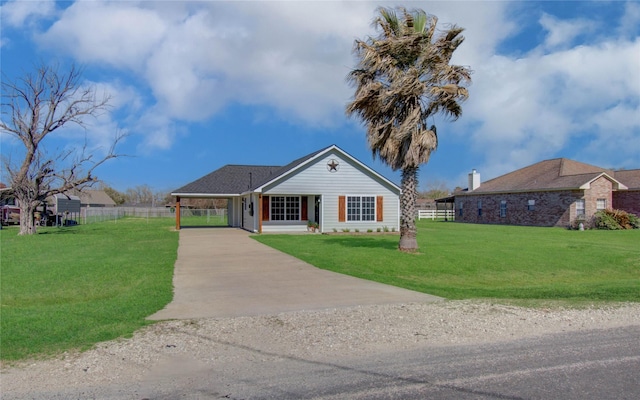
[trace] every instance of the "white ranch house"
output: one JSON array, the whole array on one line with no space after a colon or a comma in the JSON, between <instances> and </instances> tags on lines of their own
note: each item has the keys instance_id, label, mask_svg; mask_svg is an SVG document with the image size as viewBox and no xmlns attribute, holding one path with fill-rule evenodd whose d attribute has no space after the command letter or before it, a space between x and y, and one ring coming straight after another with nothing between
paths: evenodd
<instances>
[{"instance_id":1,"label":"white ranch house","mask_svg":"<svg viewBox=\"0 0 640 400\"><path fill-rule=\"evenodd\" d=\"M316 223L320 232L367 230L380 228L399 229L399 187L336 146L332 145L296 160L283 167L273 166L227 165L172 192L176 199L176 228L180 230L180 199L185 198L228 198L228 226L242 228L255 233L278 232L305 232L310 223Z\"/></svg>"}]
</instances>

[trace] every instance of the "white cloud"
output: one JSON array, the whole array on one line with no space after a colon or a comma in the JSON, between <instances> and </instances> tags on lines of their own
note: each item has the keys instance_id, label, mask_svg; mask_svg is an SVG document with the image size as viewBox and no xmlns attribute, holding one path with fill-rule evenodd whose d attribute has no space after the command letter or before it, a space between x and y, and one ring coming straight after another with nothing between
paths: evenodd
<instances>
[{"instance_id":1,"label":"white cloud","mask_svg":"<svg viewBox=\"0 0 640 400\"><path fill-rule=\"evenodd\" d=\"M124 67L134 69L140 69L147 58L153 51L165 34L167 27L164 21L153 11L138 7L134 2L93 2L79 1L65 9L60 19L53 24L47 32L40 37L41 46L68 52L81 62L107 63L120 68Z\"/></svg>"},{"instance_id":2,"label":"white cloud","mask_svg":"<svg viewBox=\"0 0 640 400\"><path fill-rule=\"evenodd\" d=\"M637 164L638 146L634 146L640 139L640 58L640 39L633 42L616 40L592 45L583 45L542 55L537 49L519 60L501 56L491 57L477 70L470 100L466 106L466 125L479 124L472 134L473 145L477 152L485 155L486 163L483 167L486 177L492 177L540 160L555 157L560 151L568 149L580 159L593 163L614 157Z\"/></svg>"},{"instance_id":3,"label":"white cloud","mask_svg":"<svg viewBox=\"0 0 640 400\"><path fill-rule=\"evenodd\" d=\"M148 151L170 148L179 134L177 121L198 121L207 119L232 104L258 105L274 111L279 119L314 127L329 127L344 123L343 108L353 92L344 79L354 62L351 52L354 39L374 34L370 24L379 2L76 2L64 10L56 23L40 36L41 44L71 55L81 61L131 71L140 84L136 90L122 85L114 87L123 97L118 104L137 105L132 132L143 132L143 147ZM640 6L631 2L626 5L626 13L618 23L622 38L613 30L596 42L589 36L598 25L584 17L566 21L545 13L537 20L547 37L537 48L517 58L497 55L495 50L520 28L509 13L514 5L504 2L452 2L432 2L417 5L438 16L441 24L455 23L465 28L466 39L452 61L475 69L470 99L464 106L464 115L452 130L468 135L475 151L485 157L483 176L488 177L549 157L587 137L613 142L628 159L633 148L624 143L637 143L638 126L633 117L638 108L640 86L639 43L634 25L640 18ZM138 91L151 91L154 104L142 107ZM582 144L575 152L592 155L594 150ZM611 131L625 132L612 138Z\"/></svg>"},{"instance_id":4,"label":"white cloud","mask_svg":"<svg viewBox=\"0 0 640 400\"><path fill-rule=\"evenodd\" d=\"M0 14L2 17L2 23L12 27L20 27L26 23L31 18L40 18L52 16L55 12L55 0L31 1L22 1L16 0L14 1L9 1L0 6Z\"/></svg>"},{"instance_id":5,"label":"white cloud","mask_svg":"<svg viewBox=\"0 0 640 400\"><path fill-rule=\"evenodd\" d=\"M548 49L563 48L570 46L577 37L586 33L593 29L594 23L589 21L580 19L566 20L562 20L545 13L540 18L540 25L548 32L543 46Z\"/></svg>"},{"instance_id":6,"label":"white cloud","mask_svg":"<svg viewBox=\"0 0 640 400\"><path fill-rule=\"evenodd\" d=\"M375 33L370 25L375 9L381 4L373 2L219 2L182 3L170 2L96 2L76 2L66 9L58 21L40 37L41 44L72 54L78 60L134 70L153 93L157 102L157 111L172 118L191 120L200 120L210 117L228 104L236 103L266 105L276 111L280 119L312 126L330 126L342 123L344 106L352 94L352 89L345 84L345 77L354 63L351 53L354 39ZM460 62L471 63L478 59L481 49L492 49L503 34L513 28L507 23L497 23L505 6L499 3L471 4L454 12L449 6L434 2L428 11L438 15L442 24L455 22L469 29L468 42L461 50ZM485 31L483 35L471 34L475 30Z\"/></svg>"},{"instance_id":7,"label":"white cloud","mask_svg":"<svg viewBox=\"0 0 640 400\"><path fill-rule=\"evenodd\" d=\"M620 22L619 31L622 36L627 37L632 37L636 35L638 31L638 26L640 26L640 3L632 1L628 1L625 5L625 9L622 18Z\"/></svg>"}]
</instances>

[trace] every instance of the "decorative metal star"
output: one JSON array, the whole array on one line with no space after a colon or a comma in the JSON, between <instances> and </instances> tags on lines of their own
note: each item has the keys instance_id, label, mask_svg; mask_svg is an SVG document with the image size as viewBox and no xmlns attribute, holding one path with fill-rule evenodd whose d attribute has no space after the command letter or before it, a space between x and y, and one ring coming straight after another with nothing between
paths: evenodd
<instances>
[{"instance_id":1,"label":"decorative metal star","mask_svg":"<svg viewBox=\"0 0 640 400\"><path fill-rule=\"evenodd\" d=\"M329 169L329 172L337 172L338 168L339 165L337 161L332 159L327 165Z\"/></svg>"}]
</instances>

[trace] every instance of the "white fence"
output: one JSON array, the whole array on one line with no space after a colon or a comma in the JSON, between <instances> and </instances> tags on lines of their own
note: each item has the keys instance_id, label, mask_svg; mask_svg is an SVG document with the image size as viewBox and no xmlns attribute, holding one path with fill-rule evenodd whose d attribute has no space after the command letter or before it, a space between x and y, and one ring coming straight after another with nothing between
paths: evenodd
<instances>
[{"instance_id":1,"label":"white fence","mask_svg":"<svg viewBox=\"0 0 640 400\"><path fill-rule=\"evenodd\" d=\"M79 223L86 224L113 220L114 221L124 217L132 217L149 219L150 218L175 218L175 209L163 207L148 208L138 207L101 207L97 208L82 208L81 210ZM192 217L196 217L204 223L218 223L224 220L227 214L227 209L195 209L181 208L181 218Z\"/></svg>"},{"instance_id":2,"label":"white fence","mask_svg":"<svg viewBox=\"0 0 640 400\"><path fill-rule=\"evenodd\" d=\"M425 219L431 219L433 220L438 219L455 220L455 210L418 210L418 220Z\"/></svg>"}]
</instances>

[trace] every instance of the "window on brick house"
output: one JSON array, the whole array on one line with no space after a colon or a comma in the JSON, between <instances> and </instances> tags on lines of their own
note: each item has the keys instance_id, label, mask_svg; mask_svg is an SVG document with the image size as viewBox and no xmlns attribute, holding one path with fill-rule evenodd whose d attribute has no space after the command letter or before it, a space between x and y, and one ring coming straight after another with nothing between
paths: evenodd
<instances>
[{"instance_id":1,"label":"window on brick house","mask_svg":"<svg viewBox=\"0 0 640 400\"><path fill-rule=\"evenodd\" d=\"M478 212L478 216L482 216L482 200L478 200L477 204Z\"/></svg>"},{"instance_id":2,"label":"window on brick house","mask_svg":"<svg viewBox=\"0 0 640 400\"><path fill-rule=\"evenodd\" d=\"M576 200L576 215L579 216L584 216L585 214L585 200L583 199L580 199Z\"/></svg>"},{"instance_id":3,"label":"window on brick house","mask_svg":"<svg viewBox=\"0 0 640 400\"><path fill-rule=\"evenodd\" d=\"M507 202L506 200L502 200L500 203L500 217L506 217L507 211Z\"/></svg>"},{"instance_id":4,"label":"window on brick house","mask_svg":"<svg viewBox=\"0 0 640 400\"><path fill-rule=\"evenodd\" d=\"M459 202L459 209L458 207L459 211L458 214L459 216L463 216L463 202Z\"/></svg>"},{"instance_id":5,"label":"window on brick house","mask_svg":"<svg viewBox=\"0 0 640 400\"><path fill-rule=\"evenodd\" d=\"M530 211L534 211L535 209L535 200L528 200L527 207L528 210Z\"/></svg>"},{"instance_id":6,"label":"window on brick house","mask_svg":"<svg viewBox=\"0 0 640 400\"><path fill-rule=\"evenodd\" d=\"M597 210L605 210L607 207L607 200L605 199L597 199L596 204Z\"/></svg>"}]
</instances>

